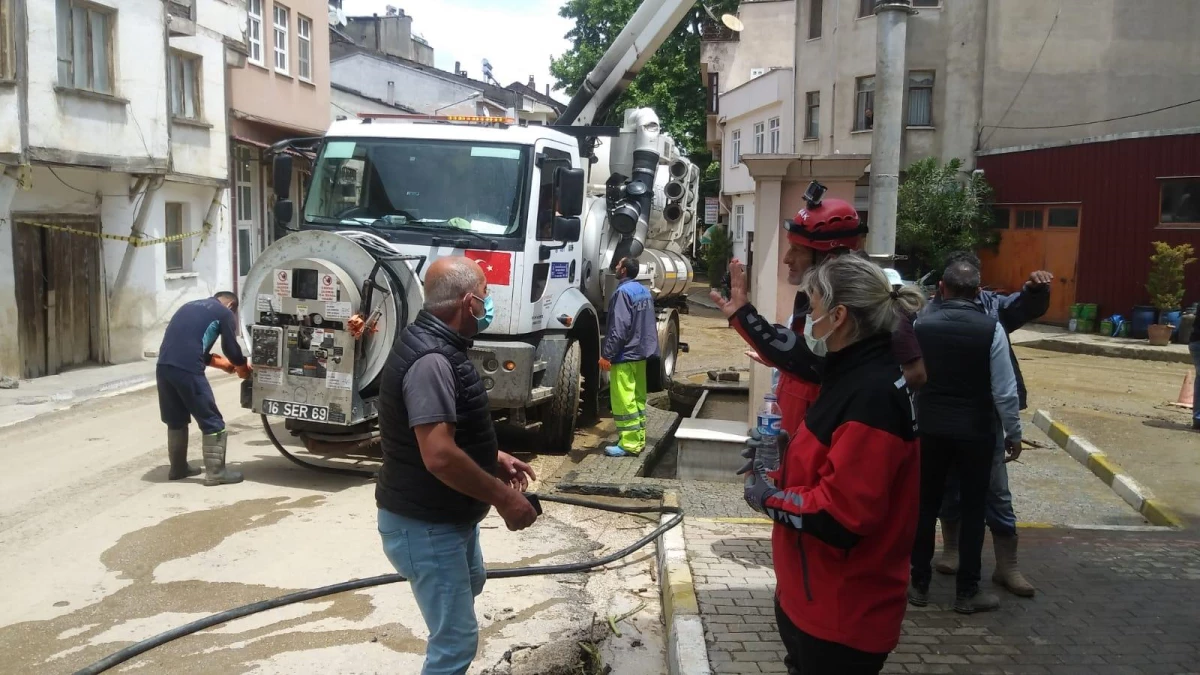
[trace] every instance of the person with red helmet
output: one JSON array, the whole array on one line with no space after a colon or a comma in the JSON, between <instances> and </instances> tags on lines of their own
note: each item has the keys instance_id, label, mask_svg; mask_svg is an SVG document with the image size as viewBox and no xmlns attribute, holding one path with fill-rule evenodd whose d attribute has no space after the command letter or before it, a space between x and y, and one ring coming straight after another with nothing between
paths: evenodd
<instances>
[{"instance_id":1,"label":"person with red helmet","mask_svg":"<svg viewBox=\"0 0 1200 675\"><path fill-rule=\"evenodd\" d=\"M711 296L731 325L756 352L761 362L777 370L779 376L776 393L782 413L782 430L794 435L819 390L821 379L819 368L824 356L809 349L803 337L806 331L805 319L810 310L810 300L804 292L797 292L787 326L777 325L759 314L748 298L744 266L735 259L729 266L729 294L726 298L714 290ZM783 260L788 269L788 284L799 285L807 271L830 257L860 251L863 236L869 231L851 203L837 198L822 199L827 188L814 180L805 193L805 205L794 218L783 223L790 246ZM893 336L893 352L911 389L917 389L924 381L924 368L910 317L903 318Z\"/></svg>"}]
</instances>

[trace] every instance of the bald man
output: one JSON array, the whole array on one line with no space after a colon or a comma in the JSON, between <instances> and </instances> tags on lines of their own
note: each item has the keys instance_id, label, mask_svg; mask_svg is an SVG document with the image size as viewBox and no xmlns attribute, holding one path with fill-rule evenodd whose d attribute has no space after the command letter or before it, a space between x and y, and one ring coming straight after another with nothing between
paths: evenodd
<instances>
[{"instance_id":1,"label":"bald man","mask_svg":"<svg viewBox=\"0 0 1200 675\"><path fill-rule=\"evenodd\" d=\"M494 314L483 271L476 262L459 256L435 260L426 273L424 308L397 339L383 371L379 400L379 419L384 462L377 480L378 527L385 553L398 572L407 577L430 633L422 675L446 675L466 673L478 646L478 628L473 600L482 590L486 576L479 541L479 524L493 505L512 532L532 525L538 514L523 493L534 473L530 466L499 450L486 391L468 355L472 337L486 329Z\"/></svg>"}]
</instances>

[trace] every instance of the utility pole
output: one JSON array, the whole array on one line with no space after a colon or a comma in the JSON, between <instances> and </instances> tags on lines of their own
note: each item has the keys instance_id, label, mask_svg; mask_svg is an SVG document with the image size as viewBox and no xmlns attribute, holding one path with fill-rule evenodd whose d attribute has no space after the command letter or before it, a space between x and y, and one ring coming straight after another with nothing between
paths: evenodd
<instances>
[{"instance_id":1,"label":"utility pole","mask_svg":"<svg viewBox=\"0 0 1200 675\"><path fill-rule=\"evenodd\" d=\"M909 0L884 0L876 6L877 41L870 182L869 231L866 244L867 254L888 265L895 257L897 202L904 120L903 108L906 74L906 46L908 17L915 12Z\"/></svg>"}]
</instances>

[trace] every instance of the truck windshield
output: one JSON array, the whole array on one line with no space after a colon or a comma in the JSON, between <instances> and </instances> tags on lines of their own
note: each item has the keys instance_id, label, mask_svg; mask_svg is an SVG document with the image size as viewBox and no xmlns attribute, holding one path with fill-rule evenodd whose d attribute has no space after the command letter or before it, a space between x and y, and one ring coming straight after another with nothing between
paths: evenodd
<instances>
[{"instance_id":1,"label":"truck windshield","mask_svg":"<svg viewBox=\"0 0 1200 675\"><path fill-rule=\"evenodd\" d=\"M528 170L528 148L517 145L418 139L340 139L327 141L316 166L304 209L305 220L314 225L358 226L375 230L466 230L489 237L520 236Z\"/></svg>"}]
</instances>

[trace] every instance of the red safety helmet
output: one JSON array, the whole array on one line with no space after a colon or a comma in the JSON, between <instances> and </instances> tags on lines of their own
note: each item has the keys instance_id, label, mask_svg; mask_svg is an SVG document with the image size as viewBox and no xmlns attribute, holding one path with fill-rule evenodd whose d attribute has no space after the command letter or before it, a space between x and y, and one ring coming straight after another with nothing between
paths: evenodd
<instances>
[{"instance_id":1,"label":"red safety helmet","mask_svg":"<svg viewBox=\"0 0 1200 675\"><path fill-rule=\"evenodd\" d=\"M841 248L857 250L861 236L866 234L869 228L860 221L857 211L851 203L836 198L822 199L826 187L814 181L805 193L806 206L800 210L794 218L783 223L790 242L821 252L827 252Z\"/></svg>"}]
</instances>

